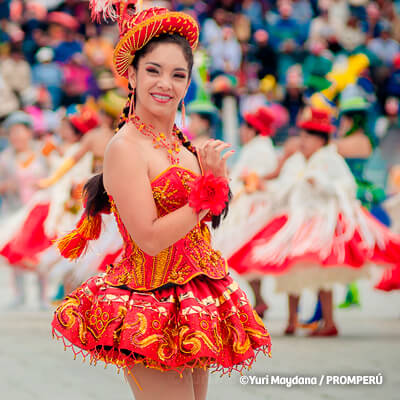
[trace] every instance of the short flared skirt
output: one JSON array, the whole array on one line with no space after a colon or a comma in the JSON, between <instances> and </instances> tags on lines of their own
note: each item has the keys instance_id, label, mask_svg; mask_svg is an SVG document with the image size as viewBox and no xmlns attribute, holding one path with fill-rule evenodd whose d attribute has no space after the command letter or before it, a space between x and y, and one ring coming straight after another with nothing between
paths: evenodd
<instances>
[{"instance_id":1,"label":"short flared skirt","mask_svg":"<svg viewBox=\"0 0 400 400\"><path fill-rule=\"evenodd\" d=\"M35 268L39 260L39 254L51 246L55 237L49 237L45 231L45 222L49 213L50 203L42 203L34 206L29 212L25 220L16 232L10 239L0 250L0 254L10 266L14 266L19 268L30 269Z\"/></svg>"},{"instance_id":2,"label":"short flared skirt","mask_svg":"<svg viewBox=\"0 0 400 400\"><path fill-rule=\"evenodd\" d=\"M65 347L70 347L76 355L80 354L94 363L101 361L115 365L119 368L129 368L139 363L163 371L175 370L180 373L185 369L194 367L209 368L211 372L230 373L234 370L241 372L245 368L250 368L259 353L270 355L271 345L270 336L262 321L252 308L245 294L228 273L223 279L214 280L204 276L197 276L184 285L168 285L150 292L134 291L126 287L114 287L105 283L105 274L100 274L88 280L66 298L56 310L52 322L53 334L64 342Z\"/></svg>"},{"instance_id":3,"label":"short flared skirt","mask_svg":"<svg viewBox=\"0 0 400 400\"><path fill-rule=\"evenodd\" d=\"M288 255L276 262L267 259L255 259L254 250L259 247L270 242L280 231L288 221L288 215L281 215L273 219L244 246L229 258L228 265L242 276L251 278L266 275L278 275L290 273L290 269L299 265L305 268L317 266L322 269L337 268L341 271L349 269L347 276L357 277L356 271L374 264L385 266L392 266L400 263L400 236L394 234L377 221L373 222L376 230L378 229L383 239L381 245L376 244L369 249L363 240L359 230L355 229L353 235L343 242L341 226L347 222L339 215L338 225L335 231L330 252L321 258L321 249L314 251L306 251L301 254L292 254L286 250L293 248L293 242L281 242L282 249L274 249L274 253L278 255L284 252ZM328 273L333 279L340 276L333 273ZM365 272L361 272L360 277L365 276ZM374 217L366 215L370 219ZM297 240L296 247L300 243ZM307 235L303 235L306 240Z\"/></svg>"}]
</instances>

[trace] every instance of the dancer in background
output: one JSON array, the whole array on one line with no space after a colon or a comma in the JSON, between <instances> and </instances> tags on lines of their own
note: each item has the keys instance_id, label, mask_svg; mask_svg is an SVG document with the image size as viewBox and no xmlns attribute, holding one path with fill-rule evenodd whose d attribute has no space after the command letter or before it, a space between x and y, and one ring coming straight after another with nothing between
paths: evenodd
<instances>
[{"instance_id":1,"label":"dancer in background","mask_svg":"<svg viewBox=\"0 0 400 400\"><path fill-rule=\"evenodd\" d=\"M336 336L338 332L333 316L332 285L336 283L346 284L368 275L368 267L371 262L381 265L396 265L400 259L400 237L391 232L362 207L356 198L356 183L345 161L338 153L335 143L329 144L329 139L335 128L331 124L329 114L325 111L311 109L311 116L300 122L300 151L291 156L285 163L278 178L266 185L271 188L270 200L279 206L270 222L247 244L229 259L229 263L245 270L249 266L260 274L277 274L277 291L289 293L289 319L285 334L294 334L297 326L297 310L301 292L307 288L321 291L322 323L311 335L316 336Z\"/></svg>"},{"instance_id":2,"label":"dancer in background","mask_svg":"<svg viewBox=\"0 0 400 400\"><path fill-rule=\"evenodd\" d=\"M55 304L63 299L66 293L73 291L79 284L94 274L105 269L105 264L114 262L122 251L122 242L112 215L105 215L103 219L103 229L105 233L99 241L95 242L91 248L91 252L81 259L78 263L69 261L61 257L55 247L51 247L41 257L41 269L51 274L51 278L60 282L57 292L52 300ZM83 137L74 154L64 160L60 167L48 178L41 180L39 184L43 188L51 186L57 182L75 165L85 156L89 155L93 157L92 174L102 173L104 154L107 146L114 134L115 116L115 111L105 97L99 102L100 110L96 112L93 105L87 105L83 107L81 114L92 115L93 121L99 120L99 126L89 130ZM68 208L76 208L76 215L81 209L81 198L79 192L77 200L71 197ZM73 225L63 227L63 232L71 230Z\"/></svg>"},{"instance_id":3,"label":"dancer in background","mask_svg":"<svg viewBox=\"0 0 400 400\"><path fill-rule=\"evenodd\" d=\"M84 183L90 175L92 160L92 156L88 154L66 174L59 178L52 187L45 190L38 190L19 211L5 220L2 225L2 231L0 239L0 254L11 268L22 268L35 271L41 274L41 306L46 305L45 275L40 272L39 265L42 253L49 248L60 233L64 233L76 223L80 206L80 194ZM58 170L60 165L73 154L75 154L79 146L79 142L84 134L97 125L97 121L92 114L79 113L69 114L63 119L59 131L62 142L58 151L64 156L60 157L55 151L47 158L52 170Z\"/></svg>"},{"instance_id":4,"label":"dancer in background","mask_svg":"<svg viewBox=\"0 0 400 400\"><path fill-rule=\"evenodd\" d=\"M230 213L214 236L213 241L214 246L220 250L225 257L229 257L249 240L268 220L268 200L266 193L262 191L261 177L275 170L277 166L277 158L273 143L271 139L275 132L273 112L264 105L252 113L246 113L240 130L241 140L243 146L238 159L230 172L231 186L233 194L233 199L230 206ZM255 309L262 319L268 307L261 294L261 279L250 279L249 282L255 294ZM235 270L241 275L242 270Z\"/></svg>"},{"instance_id":5,"label":"dancer in background","mask_svg":"<svg viewBox=\"0 0 400 400\"><path fill-rule=\"evenodd\" d=\"M0 219L2 227L3 235L7 233L6 226L7 216L12 215L29 202L37 190L37 183L47 172L47 165L37 145L33 140L32 121L28 114L19 111L12 114L4 121L4 128L8 130L9 140L9 147L4 150L0 155L0 195L2 198L0 213ZM15 297L8 305L8 309L14 309L23 305L26 301L25 278L25 270L17 262L12 271L12 278L14 283L15 293ZM45 308L45 281L43 276L39 273L37 274L39 304L41 308Z\"/></svg>"},{"instance_id":6,"label":"dancer in background","mask_svg":"<svg viewBox=\"0 0 400 400\"><path fill-rule=\"evenodd\" d=\"M210 233L204 219L210 217L214 226L218 225L229 198L226 161L233 153L219 154L230 146L220 141L211 140L197 152L174 124L177 110L188 88L193 62L193 50L197 45L199 33L197 23L189 15L160 8L151 8L135 14L132 1L110 4L109 11L118 13L120 40L114 52L115 67L119 74L129 79L131 91L118 132L107 147L103 173L92 178L85 187L86 208L76 229L58 242L63 256L76 259L84 252L89 241L100 237L102 213L113 212L125 245L121 262L108 265L107 271L88 280L66 297L55 312L52 324L54 334L68 346L94 361L102 360L124 369L128 381L137 400L161 398L167 392L174 398L189 400L202 400L206 398L209 369L229 372L250 366L259 351L269 352L271 339L261 320L251 307L244 293L228 274L226 260L210 246Z\"/></svg>"}]
</instances>

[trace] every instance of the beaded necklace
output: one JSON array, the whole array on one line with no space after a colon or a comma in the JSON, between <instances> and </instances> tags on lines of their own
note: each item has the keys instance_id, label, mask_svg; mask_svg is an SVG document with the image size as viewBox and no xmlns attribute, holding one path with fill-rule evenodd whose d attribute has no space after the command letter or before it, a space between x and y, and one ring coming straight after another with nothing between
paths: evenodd
<instances>
[{"instance_id":1,"label":"beaded necklace","mask_svg":"<svg viewBox=\"0 0 400 400\"><path fill-rule=\"evenodd\" d=\"M158 133L154 132L154 128L151 124L147 125L141 121L138 115L132 114L129 120L134 124L138 131L147 136L152 138L153 144L155 149L162 147L167 150L169 161L170 159L171 164L179 164L179 159L178 155L181 150L180 146L181 143L178 137L179 132L180 132L176 125L174 124L172 135L174 139L171 144L164 133Z\"/></svg>"}]
</instances>

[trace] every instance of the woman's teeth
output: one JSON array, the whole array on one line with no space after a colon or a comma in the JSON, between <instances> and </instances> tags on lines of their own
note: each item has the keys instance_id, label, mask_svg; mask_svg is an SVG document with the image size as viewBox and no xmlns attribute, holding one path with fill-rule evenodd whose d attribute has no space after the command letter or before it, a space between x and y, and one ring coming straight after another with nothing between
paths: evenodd
<instances>
[{"instance_id":1,"label":"woman's teeth","mask_svg":"<svg viewBox=\"0 0 400 400\"><path fill-rule=\"evenodd\" d=\"M156 99L162 101L168 101L172 98L170 96L155 94L151 95Z\"/></svg>"}]
</instances>

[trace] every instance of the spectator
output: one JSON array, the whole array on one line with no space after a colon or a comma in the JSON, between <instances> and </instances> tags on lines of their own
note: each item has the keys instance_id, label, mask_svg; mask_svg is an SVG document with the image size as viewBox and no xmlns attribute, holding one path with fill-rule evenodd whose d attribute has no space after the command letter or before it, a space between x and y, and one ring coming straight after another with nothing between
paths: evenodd
<instances>
[{"instance_id":1,"label":"spectator","mask_svg":"<svg viewBox=\"0 0 400 400\"><path fill-rule=\"evenodd\" d=\"M368 49L372 51L379 59L383 65L390 66L392 65L394 57L400 52L400 48L399 43L394 40L391 36L391 28L388 23L383 26L379 37L370 41L368 45Z\"/></svg>"},{"instance_id":2,"label":"spectator","mask_svg":"<svg viewBox=\"0 0 400 400\"><path fill-rule=\"evenodd\" d=\"M210 74L212 78L220 74L234 74L238 72L241 63L242 53L239 43L234 35L233 29L229 27L225 27L222 31L220 39L215 41L209 45L208 50L210 57Z\"/></svg>"},{"instance_id":3,"label":"spectator","mask_svg":"<svg viewBox=\"0 0 400 400\"><path fill-rule=\"evenodd\" d=\"M36 55L38 63L32 67L32 83L35 85L44 87L50 92L53 108L57 108L60 106L62 97L62 92L63 72L61 67L57 63L53 62L54 52L50 47L42 47Z\"/></svg>"},{"instance_id":4,"label":"spectator","mask_svg":"<svg viewBox=\"0 0 400 400\"><path fill-rule=\"evenodd\" d=\"M305 37L301 27L292 16L293 10L291 4L287 2L282 2L279 7L279 15L269 28L270 38L270 42L276 52L280 53L278 64L278 74L279 82L283 82L288 68L296 62L297 56L301 46L304 42Z\"/></svg>"},{"instance_id":5,"label":"spectator","mask_svg":"<svg viewBox=\"0 0 400 400\"><path fill-rule=\"evenodd\" d=\"M25 59L21 51L21 46L17 44L13 44L10 51L10 55L4 59L0 61L0 73L4 81L7 82L8 87L14 92L18 99L19 99L23 90L31 85L31 67Z\"/></svg>"},{"instance_id":6,"label":"spectator","mask_svg":"<svg viewBox=\"0 0 400 400\"><path fill-rule=\"evenodd\" d=\"M348 52L352 52L356 48L361 45L365 42L366 36L364 32L362 32L359 20L354 16L350 16L346 24L342 27L337 35L339 42L344 49Z\"/></svg>"},{"instance_id":7,"label":"spectator","mask_svg":"<svg viewBox=\"0 0 400 400\"><path fill-rule=\"evenodd\" d=\"M254 37L255 44L254 49L254 53L253 58L258 64L258 77L260 80L267 75L271 75L277 77L278 56L276 52L269 42L269 35L267 31L259 29L255 32Z\"/></svg>"}]
</instances>

